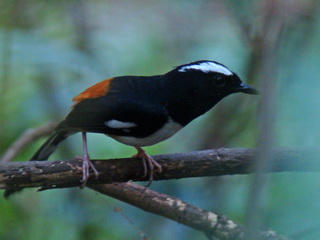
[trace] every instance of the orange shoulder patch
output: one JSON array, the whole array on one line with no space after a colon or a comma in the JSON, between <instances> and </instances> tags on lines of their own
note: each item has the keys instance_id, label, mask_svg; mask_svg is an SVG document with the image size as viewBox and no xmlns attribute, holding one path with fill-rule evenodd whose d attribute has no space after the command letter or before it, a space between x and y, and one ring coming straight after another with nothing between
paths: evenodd
<instances>
[{"instance_id":1,"label":"orange shoulder patch","mask_svg":"<svg viewBox=\"0 0 320 240\"><path fill-rule=\"evenodd\" d=\"M102 97L103 96L105 96L109 88L110 84L110 83L113 78L111 78L100 82L88 88L72 99L74 102L78 103L86 99Z\"/></svg>"}]
</instances>

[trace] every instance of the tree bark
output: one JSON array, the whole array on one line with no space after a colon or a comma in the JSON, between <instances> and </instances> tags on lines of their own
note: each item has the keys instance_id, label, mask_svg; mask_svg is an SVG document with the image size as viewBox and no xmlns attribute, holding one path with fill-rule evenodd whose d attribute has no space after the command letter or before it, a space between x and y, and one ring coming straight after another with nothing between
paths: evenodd
<instances>
[{"instance_id":1,"label":"tree bark","mask_svg":"<svg viewBox=\"0 0 320 240\"><path fill-rule=\"evenodd\" d=\"M213 236L219 239L227 239L244 240L247 229L224 216L199 208L181 200L133 183L119 183L130 181L148 181L148 176L143 178L143 167L141 159L129 158L125 159L91 160L100 174L97 180L92 174L87 184L89 188L128 203L141 209L168 218L205 233L210 240ZM257 160L256 156L258 152L254 149L221 149L184 153L152 156L163 168L163 172L154 174L154 180L164 180L191 177L214 176L251 173ZM36 161L20 162L0 163L0 189L20 189L28 187L40 187L40 190L80 186L82 175L82 163L79 159L69 161ZM320 151L294 150L283 149L272 152L272 160L264 171L269 172L298 171L320 171L320 164L316 161L312 161L319 155ZM259 240L290 240L288 238L278 235L274 231L258 232Z\"/></svg>"},{"instance_id":2,"label":"tree bark","mask_svg":"<svg viewBox=\"0 0 320 240\"><path fill-rule=\"evenodd\" d=\"M161 155L153 156L156 161L161 164L163 169L162 173L154 173L154 180L164 180L194 177L215 176L251 173L255 163L256 150L252 149L226 149L222 148L215 150L209 150L185 153ZM20 162L0 163L0 189L39 187L43 190L54 188L63 188L81 186L80 180L82 176L81 165L81 160L72 160L68 161L36 161ZM143 179L143 167L141 159L130 158L124 159L92 160L92 162L100 174L98 179L94 178L93 174L88 181L88 185L109 183L116 182L139 181L148 181L148 176ZM264 171L269 172L300 171L304 172L309 171L320 171L320 165L319 161L313 161L320 153L320 151L294 150L281 150L273 151L272 160Z\"/></svg>"},{"instance_id":3,"label":"tree bark","mask_svg":"<svg viewBox=\"0 0 320 240\"><path fill-rule=\"evenodd\" d=\"M219 239L225 240L229 239L236 240L245 240L245 234L247 230L246 228L234 222L226 217L200 208L174 197L154 191L134 183L116 183L112 184L96 185L89 187L94 190L130 204L141 209L170 219L205 233L210 240L213 236ZM272 231L268 231L264 232L259 232L259 240L289 240L291 239L278 235Z\"/></svg>"}]
</instances>

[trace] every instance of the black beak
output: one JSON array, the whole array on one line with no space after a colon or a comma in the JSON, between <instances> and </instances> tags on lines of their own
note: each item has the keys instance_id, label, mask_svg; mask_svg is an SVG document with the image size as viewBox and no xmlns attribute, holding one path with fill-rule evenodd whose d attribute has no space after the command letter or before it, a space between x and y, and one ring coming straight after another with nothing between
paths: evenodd
<instances>
[{"instance_id":1,"label":"black beak","mask_svg":"<svg viewBox=\"0 0 320 240\"><path fill-rule=\"evenodd\" d=\"M242 83L241 83L240 87L236 90L238 90L238 92L242 92L247 94L251 94L258 95L259 93L259 91L252 87L246 84Z\"/></svg>"}]
</instances>

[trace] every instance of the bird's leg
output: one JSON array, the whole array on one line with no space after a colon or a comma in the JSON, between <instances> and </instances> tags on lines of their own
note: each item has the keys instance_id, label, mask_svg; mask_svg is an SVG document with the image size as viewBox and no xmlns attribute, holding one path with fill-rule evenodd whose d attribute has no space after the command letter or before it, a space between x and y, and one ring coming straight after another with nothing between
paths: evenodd
<instances>
[{"instance_id":1,"label":"bird's leg","mask_svg":"<svg viewBox=\"0 0 320 240\"><path fill-rule=\"evenodd\" d=\"M137 148L136 148L138 151L139 152L131 157L134 158L141 158L142 160L143 167L144 171L143 171L144 173L142 177L144 178L146 177L148 172L147 167L147 165L145 157L143 157L139 154L140 152L141 151ZM142 149L141 149L142 151L144 150Z\"/></svg>"},{"instance_id":2,"label":"bird's leg","mask_svg":"<svg viewBox=\"0 0 320 240\"><path fill-rule=\"evenodd\" d=\"M94 166L91 162L89 156L87 146L87 142L86 133L84 132L82 132L83 145L83 149L82 166L82 187L85 187L86 183L89 178L89 172L90 168L92 169L97 179L99 175L99 174L95 167Z\"/></svg>"},{"instance_id":3,"label":"bird's leg","mask_svg":"<svg viewBox=\"0 0 320 240\"><path fill-rule=\"evenodd\" d=\"M146 154L144 150L140 147L135 147L138 151L139 152L132 157L137 157L142 158L143 162L144 169L144 173L143 177L146 177L147 173L147 164L149 168L149 181L146 187L150 186L153 180L153 178L154 168L156 167L158 172L160 173L162 172L162 168L161 165L156 162L153 158Z\"/></svg>"}]
</instances>

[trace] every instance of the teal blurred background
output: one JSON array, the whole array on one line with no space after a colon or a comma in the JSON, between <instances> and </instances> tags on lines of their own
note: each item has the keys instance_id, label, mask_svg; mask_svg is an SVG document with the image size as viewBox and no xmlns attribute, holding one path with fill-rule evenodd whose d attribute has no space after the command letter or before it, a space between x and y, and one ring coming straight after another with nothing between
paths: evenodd
<instances>
[{"instance_id":1,"label":"teal blurred background","mask_svg":"<svg viewBox=\"0 0 320 240\"><path fill-rule=\"evenodd\" d=\"M146 149L149 154L159 154L192 151L217 147L255 147L261 144L261 132L270 130L261 128L261 107L264 101L272 101L271 118L274 133L272 141L275 147L318 147L320 140L319 120L320 116L320 16L318 1L308 0L303 1L267 0L220 1L208 0L163 1L67 0L62 1L46 0L1 0L0 5L0 156L27 129L37 127L51 120L60 121L68 113L73 97L94 83L114 76L125 75L153 75L165 73L175 66L197 60L206 59L218 61L226 65L246 82L263 92L269 85L268 96L257 97L241 94L233 95L225 99L214 109L192 123L169 140ZM81 240L120 239L142 239L144 233L148 239L205 239L204 234L159 216L153 215L87 189L75 189L50 190L38 193L33 189L24 191L8 200L0 199L0 239L13 240L55 239ZM265 185L264 198L260 205L262 229L271 229L295 239L320 239L320 173L280 173L269 175ZM153 182L151 188L179 198L202 208L225 215L241 224L246 224L246 213L253 176L225 176ZM89 134L89 149L91 158L118 158L132 156L136 151L103 135ZM51 159L70 159L82 153L81 136L77 134L64 142ZM14 160L27 161L45 139L45 137L32 144ZM121 207L121 212L113 210Z\"/></svg>"}]
</instances>

